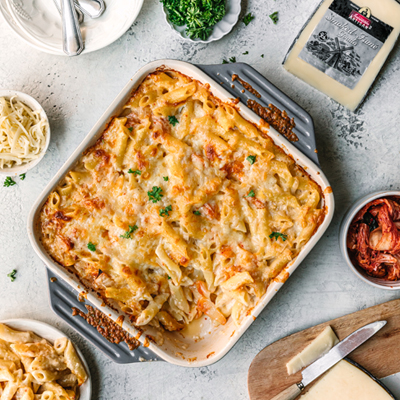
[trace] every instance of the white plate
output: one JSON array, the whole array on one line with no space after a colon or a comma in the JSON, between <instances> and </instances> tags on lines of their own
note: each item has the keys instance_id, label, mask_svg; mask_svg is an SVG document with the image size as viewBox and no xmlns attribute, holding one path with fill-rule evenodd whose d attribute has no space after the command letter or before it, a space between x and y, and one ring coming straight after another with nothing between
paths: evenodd
<instances>
[{"instance_id":1,"label":"white plate","mask_svg":"<svg viewBox=\"0 0 400 400\"><path fill-rule=\"evenodd\" d=\"M163 345L159 346L151 342L148 348L158 356L168 362L178 365L189 367L200 367L209 365L219 360L230 350L283 285L288 276L292 274L326 231L332 219L334 211L334 199L330 185L322 171L316 165L271 127L269 133L270 138L305 169L315 182L319 184L325 195L323 204L326 208L326 217L315 233L297 256L268 287L267 291L248 316L244 319L238 328L231 317L225 325L215 328L210 325L210 319L199 319L197 325L202 328L204 338L197 341L189 335L183 338L180 332L165 332L165 340ZM102 134L111 117L120 114L131 95L132 90L138 87L145 77L163 65L181 72L201 82L210 84L210 89L214 95L224 101L231 99L232 95L198 68L188 63L174 60L159 60L150 63L141 68L133 77L105 112L86 137L53 178L48 184L32 207L27 224L28 236L35 251L48 268L69 284L78 292L82 292L82 285L74 274L69 273L66 269L52 259L41 244L38 229L38 220L41 208L47 198L62 178L80 158L84 150L95 143ZM86 297L95 307L104 312L116 322L120 314L116 310L104 305L103 300L93 292L89 290ZM259 123L260 117L242 103L238 103L242 116L255 124ZM143 344L147 334L156 336L156 332L151 326L146 326L139 340ZM133 336L137 336L138 332L125 318L122 327ZM194 323L191 328L196 329Z\"/></svg>"},{"instance_id":2,"label":"white plate","mask_svg":"<svg viewBox=\"0 0 400 400\"><path fill-rule=\"evenodd\" d=\"M23 331L32 331L37 335L47 340L53 344L56 339L64 337L67 337L63 332L57 329L52 326L42 322L34 320L26 319L10 319L8 320L0 321L0 322L9 326L10 328ZM80 400L90 400L92 392L92 385L89 367L81 352L77 347L75 343L73 343L76 350L84 366L88 376L88 378L86 382L80 386Z\"/></svg>"},{"instance_id":3,"label":"white plate","mask_svg":"<svg viewBox=\"0 0 400 400\"><path fill-rule=\"evenodd\" d=\"M6 21L17 34L29 44L40 50L51 54L62 55L66 55L63 51L62 40L61 17L53 1L54 0L0 0L0 9ZM112 43L119 38L126 32L136 19L145 0L106 0L106 9L104 13L100 18L92 19L86 17L81 27L82 35L84 40L85 46L83 53L87 53L98 50Z\"/></svg>"}]
</instances>

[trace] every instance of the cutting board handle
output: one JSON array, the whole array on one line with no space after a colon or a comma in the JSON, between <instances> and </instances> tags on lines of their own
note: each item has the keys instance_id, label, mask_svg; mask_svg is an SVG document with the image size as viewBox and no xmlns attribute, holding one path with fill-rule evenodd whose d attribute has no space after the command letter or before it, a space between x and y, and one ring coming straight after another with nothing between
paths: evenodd
<instances>
[{"instance_id":1,"label":"cutting board handle","mask_svg":"<svg viewBox=\"0 0 400 400\"><path fill-rule=\"evenodd\" d=\"M301 392L301 390L297 384L294 384L279 394L271 399L272 400L294 400L298 397Z\"/></svg>"}]
</instances>

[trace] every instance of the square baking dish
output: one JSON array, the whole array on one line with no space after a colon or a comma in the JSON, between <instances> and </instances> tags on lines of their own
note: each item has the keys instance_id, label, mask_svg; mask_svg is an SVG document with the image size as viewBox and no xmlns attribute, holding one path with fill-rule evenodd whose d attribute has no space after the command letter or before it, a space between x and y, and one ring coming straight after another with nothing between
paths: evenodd
<instances>
[{"instance_id":1,"label":"square baking dish","mask_svg":"<svg viewBox=\"0 0 400 400\"><path fill-rule=\"evenodd\" d=\"M320 168L298 150L284 137L271 127L269 133L275 144L281 147L286 153L291 155L298 165L302 167L322 189L324 196L322 203L326 210L325 219L297 257L286 266L270 285L265 294L247 317L242 322L237 328L230 317L226 325L215 328L211 324L209 318L203 317L191 324L190 334L183 335L178 332L165 332L163 345L158 345L146 339L146 335L156 336L155 330L151 327L145 327L144 331L139 340L160 358L173 364L188 367L200 367L209 365L221 359L234 345L273 297L287 279L295 270L322 236L328 227L332 219L334 211L334 199L330 185ZM115 321L122 314L105 305L103 301L94 291L84 288L83 284L72 274L52 259L42 246L38 229L38 219L40 211L47 198L67 172L75 165L85 150L94 144L102 134L111 118L119 115L134 90L138 87L146 76L162 66L179 71L203 83L208 83L213 94L224 102L232 98L228 91L221 87L207 75L198 68L189 63L173 60L159 60L147 64L138 71L108 108L86 137L45 188L33 206L28 219L28 235L35 252L50 270L79 292L85 291L88 300L99 309ZM243 103L237 103L241 116L258 125L260 118ZM137 329L130 324L127 317L121 326L135 337L138 333Z\"/></svg>"}]
</instances>

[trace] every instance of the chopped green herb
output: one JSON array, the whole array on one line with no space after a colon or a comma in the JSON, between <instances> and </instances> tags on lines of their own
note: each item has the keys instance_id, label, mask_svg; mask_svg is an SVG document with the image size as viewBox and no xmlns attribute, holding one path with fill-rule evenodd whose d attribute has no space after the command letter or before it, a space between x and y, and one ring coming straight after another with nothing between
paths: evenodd
<instances>
[{"instance_id":1,"label":"chopped green herb","mask_svg":"<svg viewBox=\"0 0 400 400\"><path fill-rule=\"evenodd\" d=\"M245 55L248 55L250 53L247 51L241 54Z\"/></svg>"},{"instance_id":2,"label":"chopped green herb","mask_svg":"<svg viewBox=\"0 0 400 400\"><path fill-rule=\"evenodd\" d=\"M9 187L17 184L16 183L11 177L6 177L6 178L3 185L5 187Z\"/></svg>"},{"instance_id":3,"label":"chopped green herb","mask_svg":"<svg viewBox=\"0 0 400 400\"><path fill-rule=\"evenodd\" d=\"M276 23L277 25L278 20L279 22L279 17L278 13L280 12L277 11L275 12L270 15L269 16L275 25Z\"/></svg>"},{"instance_id":4,"label":"chopped green herb","mask_svg":"<svg viewBox=\"0 0 400 400\"><path fill-rule=\"evenodd\" d=\"M172 206L170 205L166 207L167 208L161 209L159 211L159 215L162 216L160 217L169 216L169 212L173 211L172 210Z\"/></svg>"},{"instance_id":5,"label":"chopped green herb","mask_svg":"<svg viewBox=\"0 0 400 400\"><path fill-rule=\"evenodd\" d=\"M160 201L163 196L162 192L162 188L155 186L153 186L152 190L147 192L148 193L149 201L151 201L154 203Z\"/></svg>"},{"instance_id":6,"label":"chopped green herb","mask_svg":"<svg viewBox=\"0 0 400 400\"><path fill-rule=\"evenodd\" d=\"M21 174L19 175L20 179L20 180L24 180L26 176L26 173Z\"/></svg>"},{"instance_id":7,"label":"chopped green herb","mask_svg":"<svg viewBox=\"0 0 400 400\"><path fill-rule=\"evenodd\" d=\"M129 127L128 129L131 133L133 131L133 127Z\"/></svg>"},{"instance_id":8,"label":"chopped green herb","mask_svg":"<svg viewBox=\"0 0 400 400\"><path fill-rule=\"evenodd\" d=\"M277 241L279 237L284 241L288 240L287 239L287 235L285 234L283 234L279 232L272 232L269 236L270 240L271 239L275 238Z\"/></svg>"},{"instance_id":9,"label":"chopped green herb","mask_svg":"<svg viewBox=\"0 0 400 400\"><path fill-rule=\"evenodd\" d=\"M263 55L262 53L261 58L264 58L264 54Z\"/></svg>"},{"instance_id":10,"label":"chopped green herb","mask_svg":"<svg viewBox=\"0 0 400 400\"><path fill-rule=\"evenodd\" d=\"M227 60L223 59L222 62L222 64L229 64L229 62Z\"/></svg>"},{"instance_id":11,"label":"chopped green herb","mask_svg":"<svg viewBox=\"0 0 400 400\"><path fill-rule=\"evenodd\" d=\"M96 247L93 243L89 242L87 246L89 250L93 252L96 251Z\"/></svg>"},{"instance_id":12,"label":"chopped green herb","mask_svg":"<svg viewBox=\"0 0 400 400\"><path fill-rule=\"evenodd\" d=\"M248 156L246 159L252 166L256 161L256 156L252 155Z\"/></svg>"},{"instance_id":13,"label":"chopped green herb","mask_svg":"<svg viewBox=\"0 0 400 400\"><path fill-rule=\"evenodd\" d=\"M7 274L7 278L8 276L11 280L11 282L15 281L17 272L18 271L14 269L11 273Z\"/></svg>"},{"instance_id":14,"label":"chopped green herb","mask_svg":"<svg viewBox=\"0 0 400 400\"><path fill-rule=\"evenodd\" d=\"M231 63L236 63L236 57L230 57L229 60Z\"/></svg>"},{"instance_id":15,"label":"chopped green herb","mask_svg":"<svg viewBox=\"0 0 400 400\"><path fill-rule=\"evenodd\" d=\"M142 172L139 170L135 170L135 171L131 169L130 170L129 168L128 173L132 174L132 173L136 175L141 175Z\"/></svg>"},{"instance_id":16,"label":"chopped green herb","mask_svg":"<svg viewBox=\"0 0 400 400\"><path fill-rule=\"evenodd\" d=\"M197 39L205 40L208 38L212 31L213 26L221 20L226 15L225 0L160 0L163 4L168 13L168 17L171 23L178 26L186 25L186 34L192 39Z\"/></svg>"},{"instance_id":17,"label":"chopped green herb","mask_svg":"<svg viewBox=\"0 0 400 400\"><path fill-rule=\"evenodd\" d=\"M131 239L131 234L137 230L138 228L139 227L135 224L134 226L130 226L129 224L129 230L127 231L122 235L119 236L122 238L127 239Z\"/></svg>"},{"instance_id":18,"label":"chopped green herb","mask_svg":"<svg viewBox=\"0 0 400 400\"><path fill-rule=\"evenodd\" d=\"M164 182L165 181L168 181L169 179L169 177L167 176L165 177L163 177Z\"/></svg>"},{"instance_id":19,"label":"chopped green herb","mask_svg":"<svg viewBox=\"0 0 400 400\"><path fill-rule=\"evenodd\" d=\"M168 116L169 123L173 126L174 126L179 123L178 119L174 116Z\"/></svg>"},{"instance_id":20,"label":"chopped green herb","mask_svg":"<svg viewBox=\"0 0 400 400\"><path fill-rule=\"evenodd\" d=\"M201 215L201 212L196 210L197 211L193 211L193 214L197 215Z\"/></svg>"},{"instance_id":21,"label":"chopped green herb","mask_svg":"<svg viewBox=\"0 0 400 400\"><path fill-rule=\"evenodd\" d=\"M256 17L251 14L253 13L248 13L248 14L244 16L243 21L246 26Z\"/></svg>"},{"instance_id":22,"label":"chopped green herb","mask_svg":"<svg viewBox=\"0 0 400 400\"><path fill-rule=\"evenodd\" d=\"M168 280L172 279L170 278L172 277L168 276Z\"/></svg>"},{"instance_id":23,"label":"chopped green herb","mask_svg":"<svg viewBox=\"0 0 400 400\"><path fill-rule=\"evenodd\" d=\"M255 197L255 193L252 189L247 196L248 197Z\"/></svg>"}]
</instances>

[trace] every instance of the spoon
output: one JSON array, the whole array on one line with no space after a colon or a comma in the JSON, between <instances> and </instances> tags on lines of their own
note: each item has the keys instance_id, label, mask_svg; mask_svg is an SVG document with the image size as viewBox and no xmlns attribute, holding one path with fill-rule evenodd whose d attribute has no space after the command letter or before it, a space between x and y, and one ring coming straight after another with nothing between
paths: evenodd
<instances>
[{"instance_id":1,"label":"spoon","mask_svg":"<svg viewBox=\"0 0 400 400\"><path fill-rule=\"evenodd\" d=\"M83 51L84 47L81 33L80 29L77 15L74 4L74 0L61 0L61 4L63 27L63 49L65 53L69 56L73 56L78 55Z\"/></svg>"},{"instance_id":2,"label":"spoon","mask_svg":"<svg viewBox=\"0 0 400 400\"><path fill-rule=\"evenodd\" d=\"M77 13L78 19L79 24L83 23L84 19L84 15L81 10L79 10L75 3L75 8ZM57 9L61 16L62 11L61 10L61 0L54 0L54 4L56 5Z\"/></svg>"},{"instance_id":3,"label":"spoon","mask_svg":"<svg viewBox=\"0 0 400 400\"><path fill-rule=\"evenodd\" d=\"M105 4L103 0L80 0L75 2L76 7L89 17L94 19L100 17L103 13L105 9Z\"/></svg>"}]
</instances>

